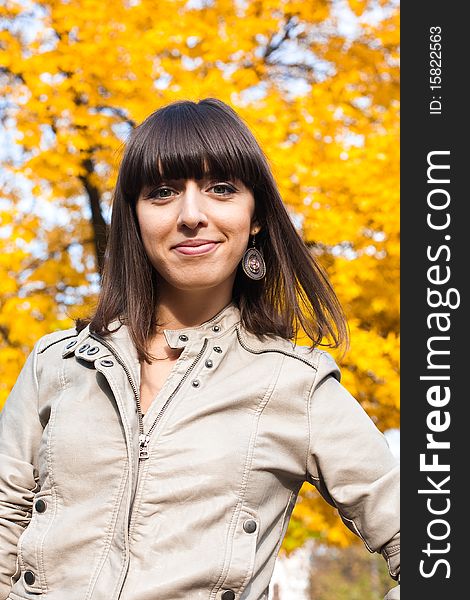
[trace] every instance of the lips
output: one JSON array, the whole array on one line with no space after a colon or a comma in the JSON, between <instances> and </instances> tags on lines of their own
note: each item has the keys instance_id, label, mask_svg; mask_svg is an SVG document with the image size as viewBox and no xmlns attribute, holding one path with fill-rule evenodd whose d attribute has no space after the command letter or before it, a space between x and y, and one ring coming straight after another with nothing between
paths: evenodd
<instances>
[{"instance_id":1,"label":"lips","mask_svg":"<svg viewBox=\"0 0 470 600\"><path fill-rule=\"evenodd\" d=\"M216 248L219 242L212 240L199 239L195 240L187 240L178 244L172 248L180 254L193 255L204 254L209 252Z\"/></svg>"},{"instance_id":2,"label":"lips","mask_svg":"<svg viewBox=\"0 0 470 600\"><path fill-rule=\"evenodd\" d=\"M210 243L218 243L214 240L212 240L199 238L197 239L191 239L185 240L174 246L174 247L189 246L198 246Z\"/></svg>"}]
</instances>

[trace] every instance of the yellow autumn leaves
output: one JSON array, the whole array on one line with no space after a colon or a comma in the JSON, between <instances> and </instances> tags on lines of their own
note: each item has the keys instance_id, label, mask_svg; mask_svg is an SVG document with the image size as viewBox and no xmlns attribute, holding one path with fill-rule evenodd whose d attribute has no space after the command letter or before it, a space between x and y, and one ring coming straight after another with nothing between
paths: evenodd
<instances>
[{"instance_id":1,"label":"yellow autumn leaves","mask_svg":"<svg viewBox=\"0 0 470 600\"><path fill-rule=\"evenodd\" d=\"M399 23L396 2L349 0L339 12L332 1L217 0L212 3L182 0L46 0L39 3L7 0L0 7L0 76L4 99L0 105L5 174L0 178L0 407L11 388L30 348L43 333L73 325L71 316L85 311L97 297L96 238L100 219L108 220L120 149L130 130L158 107L180 98L193 99L215 96L233 106L252 129L268 157L284 199L306 242L328 271L350 321L352 344L342 364L343 382L383 430L398 426L399 382L399 81L398 77ZM345 544L353 538L331 509L306 486L294 513L284 547L292 549L307 535L320 535L332 543Z\"/></svg>"}]
</instances>

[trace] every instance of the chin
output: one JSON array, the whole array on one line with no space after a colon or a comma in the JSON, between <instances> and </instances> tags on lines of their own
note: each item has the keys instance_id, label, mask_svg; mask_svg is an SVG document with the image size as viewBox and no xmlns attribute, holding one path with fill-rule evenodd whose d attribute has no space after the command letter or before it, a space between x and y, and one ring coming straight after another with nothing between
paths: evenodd
<instances>
[{"instance_id":1,"label":"chin","mask_svg":"<svg viewBox=\"0 0 470 600\"><path fill-rule=\"evenodd\" d=\"M160 275L163 285L167 284L173 288L183 291L202 291L217 287L221 285L233 276L233 270L228 269L228 264L224 265L223 271L220 267L223 265L208 265L203 268L199 265L179 265L172 269L168 269ZM232 268L236 270L237 264Z\"/></svg>"},{"instance_id":2,"label":"chin","mask_svg":"<svg viewBox=\"0 0 470 600\"><path fill-rule=\"evenodd\" d=\"M191 291L202 291L217 287L224 281L205 280L202 278L198 278L193 281L175 282L170 285L179 290L188 292Z\"/></svg>"}]
</instances>

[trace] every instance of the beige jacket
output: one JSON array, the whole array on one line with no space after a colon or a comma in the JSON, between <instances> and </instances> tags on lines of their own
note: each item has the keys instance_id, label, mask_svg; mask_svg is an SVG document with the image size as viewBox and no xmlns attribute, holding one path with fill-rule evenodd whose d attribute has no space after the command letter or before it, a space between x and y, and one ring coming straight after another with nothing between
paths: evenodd
<instances>
[{"instance_id":1,"label":"beige jacket","mask_svg":"<svg viewBox=\"0 0 470 600\"><path fill-rule=\"evenodd\" d=\"M266 600L274 564L302 483L308 480L339 512L345 524L362 539L369 552L381 552L395 581L399 574L399 469L385 439L359 404L339 382L340 371L329 353L297 346L278 337L261 341L241 327L238 308L233 302L200 327L164 331L169 347L184 349L160 392L143 419L137 407L141 366L125 325L115 329L110 338L102 339L85 329L78 335L74 328L46 335L35 344L0 416L0 599L107 600ZM398 598L398 585L386 597Z\"/></svg>"}]
</instances>

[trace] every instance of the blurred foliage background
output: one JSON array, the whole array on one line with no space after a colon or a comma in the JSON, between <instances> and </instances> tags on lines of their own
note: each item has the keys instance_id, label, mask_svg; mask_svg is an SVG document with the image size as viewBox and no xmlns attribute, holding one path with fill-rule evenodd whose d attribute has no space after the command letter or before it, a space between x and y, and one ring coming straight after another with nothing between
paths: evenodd
<instances>
[{"instance_id":1,"label":"blurred foliage background","mask_svg":"<svg viewBox=\"0 0 470 600\"><path fill-rule=\"evenodd\" d=\"M382 0L212 0L42 0L4 0L0 3L1 169L0 186L0 408L11 389L28 352L41 335L73 325L73 318L87 313L96 299L110 213L110 200L123 143L132 128L159 107L180 98L194 100L215 96L231 105L248 124L268 156L286 206L307 244L326 268L349 318L352 344L341 364L344 384L383 431L399 425L399 17L397 1ZM341 549L360 542L309 484L303 485L281 552L288 554L310 537Z\"/></svg>"},{"instance_id":2,"label":"blurred foliage background","mask_svg":"<svg viewBox=\"0 0 470 600\"><path fill-rule=\"evenodd\" d=\"M309 592L307 597L312 600L377 600L383 598L392 586L386 563L379 555L364 552L363 548L353 544L348 547L342 548L321 545L315 546L311 555L311 567L309 579Z\"/></svg>"}]
</instances>

